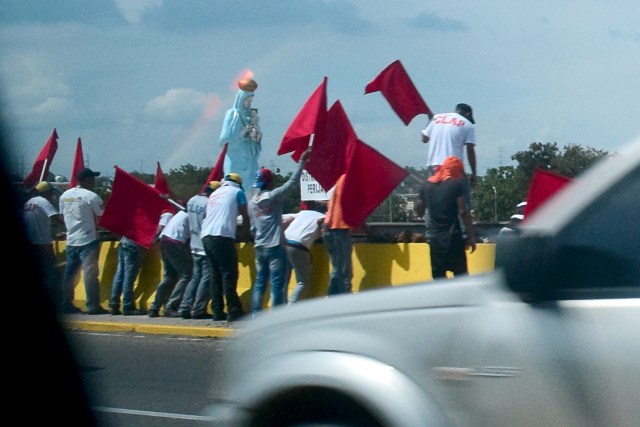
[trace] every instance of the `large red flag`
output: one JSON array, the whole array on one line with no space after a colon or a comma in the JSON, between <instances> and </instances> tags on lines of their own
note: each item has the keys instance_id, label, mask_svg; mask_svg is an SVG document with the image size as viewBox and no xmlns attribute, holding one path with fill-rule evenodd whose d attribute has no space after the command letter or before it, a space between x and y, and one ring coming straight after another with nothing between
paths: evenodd
<instances>
[{"instance_id":1,"label":"large red flag","mask_svg":"<svg viewBox=\"0 0 640 427\"><path fill-rule=\"evenodd\" d=\"M154 188L158 190L162 194L171 194L169 186L165 176L162 170L159 162L157 162L157 167L156 172L154 178Z\"/></svg>"},{"instance_id":2,"label":"large red flag","mask_svg":"<svg viewBox=\"0 0 640 427\"><path fill-rule=\"evenodd\" d=\"M166 200L162 198L159 192L154 188L116 166L116 170L112 189L112 193L108 200L103 214L100 220L100 225L111 232L128 237L145 248L149 248L153 243L162 211L166 209L173 209L172 205Z\"/></svg>"},{"instance_id":3,"label":"large red flag","mask_svg":"<svg viewBox=\"0 0 640 427\"><path fill-rule=\"evenodd\" d=\"M201 188L201 193L205 191L206 186L212 181L222 181L224 177L223 164L224 166L224 159L226 155L228 143L225 143L221 152L207 179L203 185L202 190Z\"/></svg>"},{"instance_id":4,"label":"large red flag","mask_svg":"<svg viewBox=\"0 0 640 427\"><path fill-rule=\"evenodd\" d=\"M555 193L573 180L570 178L566 177L541 169L537 169L534 173L528 191L526 200L527 202L524 213L525 218L544 203L549 198L555 194Z\"/></svg>"},{"instance_id":5,"label":"large red flag","mask_svg":"<svg viewBox=\"0 0 640 427\"><path fill-rule=\"evenodd\" d=\"M305 165L305 169L315 178L325 191L329 191L333 187L340 176L345 172L346 166L346 148L350 142L357 142L357 136L344 110L340 101L336 101L327 112L326 123L326 137L319 141L314 141L311 154Z\"/></svg>"},{"instance_id":6,"label":"large red flag","mask_svg":"<svg viewBox=\"0 0 640 427\"><path fill-rule=\"evenodd\" d=\"M46 180L49 173L50 166L54 156L58 148L58 136L55 127L52 133L43 147L36 160L33 165L32 170L23 182L24 187L28 189L32 187L42 180Z\"/></svg>"},{"instance_id":7,"label":"large red flag","mask_svg":"<svg viewBox=\"0 0 640 427\"><path fill-rule=\"evenodd\" d=\"M313 93L296 116L285 133L276 154L281 155L294 151L293 159L297 162L302 154L308 147L312 135L314 135L314 144L319 141L323 140L326 123L326 113L327 95L326 91L327 83L327 77L324 77L323 81Z\"/></svg>"},{"instance_id":8,"label":"large red flag","mask_svg":"<svg viewBox=\"0 0 640 427\"><path fill-rule=\"evenodd\" d=\"M432 111L427 105L417 90L400 61L396 60L388 66L365 87L365 94L380 91L386 99L394 111L407 126L415 116L421 114L433 115Z\"/></svg>"},{"instance_id":9,"label":"large red flag","mask_svg":"<svg viewBox=\"0 0 640 427\"><path fill-rule=\"evenodd\" d=\"M346 223L353 227L360 227L368 217L409 174L405 169L393 162L377 151L360 140L351 143L347 149L347 167L341 202L342 202L343 216Z\"/></svg>"},{"instance_id":10,"label":"large red flag","mask_svg":"<svg viewBox=\"0 0 640 427\"><path fill-rule=\"evenodd\" d=\"M76 177L79 172L85 167L84 162L83 156L83 152L81 138L79 137L77 141L77 145L75 154L72 166L72 172L70 180L70 188L74 188L78 185L78 181Z\"/></svg>"}]
</instances>

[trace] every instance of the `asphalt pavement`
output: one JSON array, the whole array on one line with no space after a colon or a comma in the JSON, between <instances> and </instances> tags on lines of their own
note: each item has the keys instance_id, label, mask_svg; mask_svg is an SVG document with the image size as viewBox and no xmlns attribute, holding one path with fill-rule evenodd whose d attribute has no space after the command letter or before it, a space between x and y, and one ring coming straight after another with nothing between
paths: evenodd
<instances>
[{"instance_id":1,"label":"asphalt pavement","mask_svg":"<svg viewBox=\"0 0 640 427\"><path fill-rule=\"evenodd\" d=\"M227 338L232 337L235 325L243 320L233 322L219 321L213 321L213 319L188 319L164 317L151 318L146 315L130 316L104 314L96 315L82 314L63 314L60 319L65 328L71 330L81 330L97 332L133 332L147 334L156 334L197 337Z\"/></svg>"}]
</instances>

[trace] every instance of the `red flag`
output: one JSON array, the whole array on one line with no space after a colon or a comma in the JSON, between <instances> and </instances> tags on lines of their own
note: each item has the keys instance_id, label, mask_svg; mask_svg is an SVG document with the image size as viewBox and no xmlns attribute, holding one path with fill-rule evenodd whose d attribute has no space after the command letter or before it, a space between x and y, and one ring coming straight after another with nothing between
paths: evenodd
<instances>
[{"instance_id":1,"label":"red flag","mask_svg":"<svg viewBox=\"0 0 640 427\"><path fill-rule=\"evenodd\" d=\"M574 180L570 178L566 177L541 169L537 169L534 173L528 191L526 200L527 202L524 213L525 221L527 216L539 207L559 190L567 184Z\"/></svg>"},{"instance_id":2,"label":"red flag","mask_svg":"<svg viewBox=\"0 0 640 427\"><path fill-rule=\"evenodd\" d=\"M409 174L406 170L390 160L380 153L360 140L356 140L347 147L347 162L346 175L341 199L344 219L346 223L353 227L360 227L368 217Z\"/></svg>"},{"instance_id":3,"label":"red flag","mask_svg":"<svg viewBox=\"0 0 640 427\"><path fill-rule=\"evenodd\" d=\"M157 167L156 172L154 178L154 188L158 190L162 194L171 194L169 186L164 174L162 170L159 162L157 162Z\"/></svg>"},{"instance_id":4,"label":"red flag","mask_svg":"<svg viewBox=\"0 0 640 427\"><path fill-rule=\"evenodd\" d=\"M224 177L223 164L224 166L224 159L226 155L228 143L225 143L221 152L207 179L204 184L201 190L201 193L205 191L206 186L212 181L222 181Z\"/></svg>"},{"instance_id":5,"label":"red flag","mask_svg":"<svg viewBox=\"0 0 640 427\"><path fill-rule=\"evenodd\" d=\"M128 237L145 248L149 248L153 243L162 211L166 209L173 210L173 206L166 200L162 198L157 190L130 174L115 166L116 171L112 188L112 193L108 200L103 214L100 220L100 225L111 232Z\"/></svg>"},{"instance_id":6,"label":"red flag","mask_svg":"<svg viewBox=\"0 0 640 427\"><path fill-rule=\"evenodd\" d=\"M76 176L85 166L84 164L83 153L81 138L79 137L77 141L77 145L75 155L72 166L72 173L70 181L70 188L77 187L78 183Z\"/></svg>"},{"instance_id":7,"label":"red flag","mask_svg":"<svg viewBox=\"0 0 640 427\"><path fill-rule=\"evenodd\" d=\"M312 133L314 136L314 144L322 140L326 124L326 112L327 96L326 91L327 81L327 77L324 77L323 81L306 102L286 131L276 154L281 155L294 151L293 158L297 163L302 153L308 148Z\"/></svg>"},{"instance_id":8,"label":"red flag","mask_svg":"<svg viewBox=\"0 0 640 427\"><path fill-rule=\"evenodd\" d=\"M312 152L305 165L305 169L315 178L325 191L329 191L333 187L340 176L345 172L346 166L346 147L352 142L357 141L357 136L340 102L336 101L327 112L326 121L326 130L325 137L320 141L314 141Z\"/></svg>"},{"instance_id":9,"label":"red flag","mask_svg":"<svg viewBox=\"0 0 640 427\"><path fill-rule=\"evenodd\" d=\"M24 180L23 185L28 189L32 187L42 180L46 180L49 173L50 166L54 156L58 148L58 136L55 127L52 133L42 149L33 165L32 170Z\"/></svg>"},{"instance_id":10,"label":"red flag","mask_svg":"<svg viewBox=\"0 0 640 427\"><path fill-rule=\"evenodd\" d=\"M421 114L434 115L420 95L400 61L396 60L387 67L365 87L365 94L380 91L386 99L394 111L407 126L415 116Z\"/></svg>"}]
</instances>

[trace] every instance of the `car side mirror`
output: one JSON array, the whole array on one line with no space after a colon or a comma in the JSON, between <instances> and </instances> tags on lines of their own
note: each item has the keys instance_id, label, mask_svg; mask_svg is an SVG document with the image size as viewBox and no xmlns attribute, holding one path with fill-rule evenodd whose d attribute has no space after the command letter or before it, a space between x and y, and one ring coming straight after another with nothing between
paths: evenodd
<instances>
[{"instance_id":1,"label":"car side mirror","mask_svg":"<svg viewBox=\"0 0 640 427\"><path fill-rule=\"evenodd\" d=\"M544 301L552 299L558 268L552 237L522 235L518 232L514 232L499 237L496 246L495 268L502 270L509 288L520 296L524 301L531 302Z\"/></svg>"}]
</instances>

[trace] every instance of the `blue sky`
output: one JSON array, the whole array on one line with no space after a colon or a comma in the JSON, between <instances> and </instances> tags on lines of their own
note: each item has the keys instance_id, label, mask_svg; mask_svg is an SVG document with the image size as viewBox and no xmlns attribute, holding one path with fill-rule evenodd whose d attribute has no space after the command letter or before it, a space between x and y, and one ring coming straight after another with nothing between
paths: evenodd
<instances>
[{"instance_id":1,"label":"blue sky","mask_svg":"<svg viewBox=\"0 0 640 427\"><path fill-rule=\"evenodd\" d=\"M536 142L557 142L560 147L573 143L609 151L640 135L637 106L640 95L640 4L635 0L605 1L575 0L426 2L422 0L280 0L276 1L220 0L68 0L62 1L0 0L0 98L13 149L11 164L17 173L27 173L53 128L57 128L60 143L51 171L68 176L78 136L82 139L86 164L112 177L114 164L128 171L154 172L158 160L165 172L188 163L200 167L212 167L220 151L218 141L224 114L232 105L237 89L233 82L248 69L258 83L253 106L259 109L263 136L262 165L289 171L295 166L290 157L275 154L282 137L296 114L324 77L328 77L328 105L340 100L359 138L402 166L423 167L427 152L418 135L428 119L421 114L405 127L380 93L364 94L365 85L389 64L398 58L433 112L451 111L457 102L468 102L475 110L479 174L491 167L512 164L510 156Z\"/></svg>"}]
</instances>

